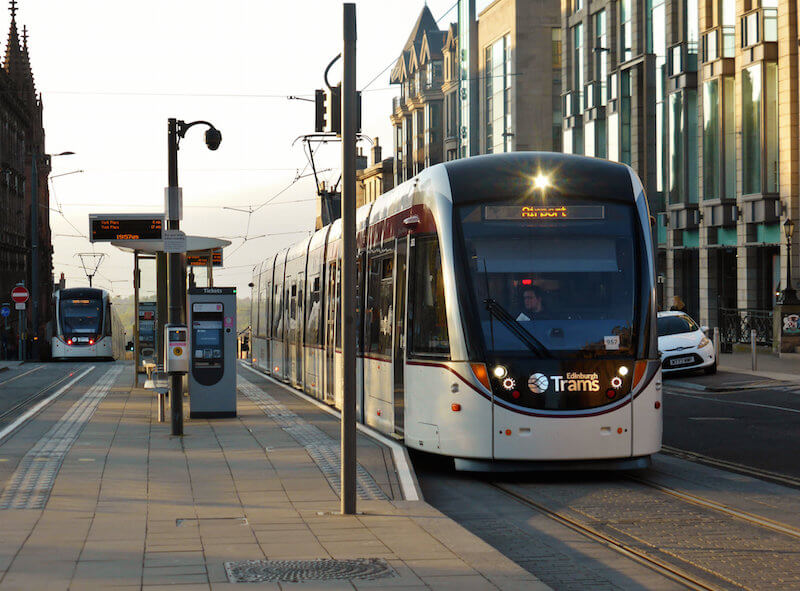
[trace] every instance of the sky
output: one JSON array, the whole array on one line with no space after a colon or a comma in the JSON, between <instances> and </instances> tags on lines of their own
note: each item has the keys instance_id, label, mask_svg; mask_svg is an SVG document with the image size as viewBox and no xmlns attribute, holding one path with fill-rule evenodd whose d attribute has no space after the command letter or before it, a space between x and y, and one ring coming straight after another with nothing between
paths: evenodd
<instances>
[{"instance_id":1,"label":"sky","mask_svg":"<svg viewBox=\"0 0 800 591\"><path fill-rule=\"evenodd\" d=\"M226 238L233 243L224 250L224 268L215 270L215 285L236 286L247 294L253 266L274 252L309 235L314 226L316 211L314 181L303 146L296 138L314 130L314 103L287 99L288 95L312 99L314 89L324 87L323 70L342 47L342 3L334 0L295 0L291 2L244 0L142 0L134 4L102 0L19 0L16 21L20 33L27 26L29 51L37 90L42 94L47 154L74 151L75 155L53 157L50 188L55 278L64 272L68 286L87 285L79 253L105 254L93 283L121 296L132 293L133 256L104 243L91 244L87 239L89 213L153 213L163 211L167 171L167 119L172 117L189 122L200 119L212 122L223 134L218 151L206 149L203 126L193 127L181 141L178 157L179 181L184 197L184 218L180 227L188 234ZM362 133L380 139L385 157L391 155L391 99L400 92L389 84L389 72L425 3L421 0L364 0L357 3L357 88L365 90L362 99ZM340 170L340 144L321 144L315 158L323 180L336 181ZM458 19L454 0L429 0L427 4L442 29ZM341 61L330 70L332 84L341 79ZM223 207L247 210L269 202L252 215ZM8 32L10 12L1 17ZM477 1L479 12L489 2Z\"/></svg>"}]
</instances>

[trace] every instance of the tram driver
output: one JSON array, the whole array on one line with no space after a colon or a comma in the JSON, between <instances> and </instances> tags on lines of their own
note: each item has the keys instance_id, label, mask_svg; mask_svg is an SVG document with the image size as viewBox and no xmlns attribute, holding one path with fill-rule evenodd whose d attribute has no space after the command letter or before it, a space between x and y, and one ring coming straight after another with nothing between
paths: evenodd
<instances>
[{"instance_id":1,"label":"tram driver","mask_svg":"<svg viewBox=\"0 0 800 591\"><path fill-rule=\"evenodd\" d=\"M524 308L515 319L520 322L527 322L541 317L545 314L545 310L541 288L535 285L530 285L523 288L521 294L521 300Z\"/></svg>"}]
</instances>

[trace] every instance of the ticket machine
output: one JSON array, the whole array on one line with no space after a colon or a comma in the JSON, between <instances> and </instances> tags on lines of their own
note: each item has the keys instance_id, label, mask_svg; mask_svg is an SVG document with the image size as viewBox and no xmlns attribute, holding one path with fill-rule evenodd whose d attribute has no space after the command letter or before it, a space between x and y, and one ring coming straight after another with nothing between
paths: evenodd
<instances>
[{"instance_id":1,"label":"ticket machine","mask_svg":"<svg viewBox=\"0 0 800 591\"><path fill-rule=\"evenodd\" d=\"M236 312L236 288L196 287L188 290L188 324L190 331L190 368L188 376L188 390L190 398L190 417L236 417L236 371L237 349Z\"/></svg>"}]
</instances>

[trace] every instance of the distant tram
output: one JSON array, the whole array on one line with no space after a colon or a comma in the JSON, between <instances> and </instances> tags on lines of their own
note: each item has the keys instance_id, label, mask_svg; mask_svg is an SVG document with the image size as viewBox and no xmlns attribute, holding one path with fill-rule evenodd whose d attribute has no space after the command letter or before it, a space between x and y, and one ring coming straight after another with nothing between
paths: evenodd
<instances>
[{"instance_id":1,"label":"distant tram","mask_svg":"<svg viewBox=\"0 0 800 591\"><path fill-rule=\"evenodd\" d=\"M510 470L538 466L640 468L662 447L661 374L657 345L654 256L648 203L640 180L628 166L598 159L552 153L510 153L461 159L430 167L357 211L357 383L357 405L360 422L402 440L408 447L453 457L457 468L467 470ZM342 398L341 311L341 224L339 220L309 238L269 257L255 269L251 362L257 368L340 409Z\"/></svg>"},{"instance_id":2,"label":"distant tram","mask_svg":"<svg viewBox=\"0 0 800 591\"><path fill-rule=\"evenodd\" d=\"M106 290L86 287L63 289L56 291L53 296L53 324L54 328L51 340L51 357L58 360L79 358L84 359L96 358L110 360L122 358L125 344L123 326L112 309L109 294Z\"/></svg>"}]
</instances>

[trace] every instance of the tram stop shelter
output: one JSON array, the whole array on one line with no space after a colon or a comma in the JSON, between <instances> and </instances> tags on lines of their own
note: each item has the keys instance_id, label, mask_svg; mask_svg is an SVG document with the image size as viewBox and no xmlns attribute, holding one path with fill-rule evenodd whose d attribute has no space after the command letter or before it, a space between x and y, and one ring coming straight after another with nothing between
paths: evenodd
<instances>
[{"instance_id":1,"label":"tram stop shelter","mask_svg":"<svg viewBox=\"0 0 800 591\"><path fill-rule=\"evenodd\" d=\"M163 359L163 334L168 312L168 292L167 253L162 240L146 239L124 240L110 240L111 244L122 251L132 253L134 257L133 283L134 287L134 339L135 379L137 386L141 366L139 333L139 291L141 282L140 259L156 260L156 329L157 359ZM213 286L213 251L230 245L231 241L216 238L186 235L186 251L182 256L197 255L205 257L207 261L206 266L209 287ZM190 285L194 286L194 268L190 267L189 279ZM185 282L180 292L187 293ZM181 320L186 323L186 317Z\"/></svg>"}]
</instances>

